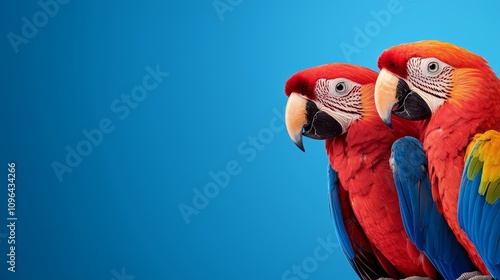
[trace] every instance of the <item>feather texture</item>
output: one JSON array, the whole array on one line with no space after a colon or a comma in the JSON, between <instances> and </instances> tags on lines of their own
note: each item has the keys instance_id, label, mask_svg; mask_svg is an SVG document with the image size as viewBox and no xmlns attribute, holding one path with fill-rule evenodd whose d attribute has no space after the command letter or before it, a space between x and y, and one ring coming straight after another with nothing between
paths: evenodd
<instances>
[{"instance_id":1,"label":"feather texture","mask_svg":"<svg viewBox=\"0 0 500 280\"><path fill-rule=\"evenodd\" d=\"M398 197L389 163L391 147L394 141L406 133L417 135L419 130L412 125L408 125L408 121L396 117L393 122L394 130L388 129L376 114L368 114L361 120L353 123L346 134L326 141L327 150L331 165L337 171L340 184L348 193L353 212L363 229L367 237L404 276L428 276L434 279L441 279L439 273L425 255L414 245L405 232L398 202ZM375 110L374 106L366 108Z\"/></svg>"},{"instance_id":2,"label":"feather texture","mask_svg":"<svg viewBox=\"0 0 500 280\"><path fill-rule=\"evenodd\" d=\"M401 278L402 276L378 251L368 240L364 232L356 218L348 201L348 194L346 190L342 188L339 184L337 173L328 164L328 174L330 209L334 224L335 232L340 243L342 249L350 264L360 278L364 280L377 279L383 277Z\"/></svg>"},{"instance_id":3,"label":"feather texture","mask_svg":"<svg viewBox=\"0 0 500 280\"><path fill-rule=\"evenodd\" d=\"M475 245L478 252L492 276L498 279L500 275L500 190L500 133L496 131L491 130L481 134L476 135L467 150L465 167L463 173L458 205L458 218L460 226L467 234L469 238Z\"/></svg>"},{"instance_id":4,"label":"feather texture","mask_svg":"<svg viewBox=\"0 0 500 280\"><path fill-rule=\"evenodd\" d=\"M461 228L458 221L458 200L464 164L465 151L471 138L478 133L483 133L491 129L500 130L500 119L497 114L500 110L500 81L490 67L485 59L460 47L448 43L432 41L421 41L395 46L385 51L379 58L379 68L391 71L401 78L414 81L430 89L432 84L428 83L418 74L409 75L407 62L413 58L434 58L449 65L452 69L447 77L449 84L444 92L448 98L432 113L422 139L429 165L429 172L433 198L437 205L438 209L444 216L458 240L466 250L474 263L484 275L489 273L475 247L466 234ZM468 210L473 211L478 218L481 212L479 206L468 205ZM472 171L477 172L475 162L471 165Z\"/></svg>"},{"instance_id":5,"label":"feather texture","mask_svg":"<svg viewBox=\"0 0 500 280\"><path fill-rule=\"evenodd\" d=\"M476 270L466 251L458 242L443 216L439 212L435 203L432 198L431 190L427 167L427 159L421 142L413 137L404 137L396 141L392 146L391 163L405 229L409 237L419 250L423 251L445 279L454 280L464 273Z\"/></svg>"}]
</instances>

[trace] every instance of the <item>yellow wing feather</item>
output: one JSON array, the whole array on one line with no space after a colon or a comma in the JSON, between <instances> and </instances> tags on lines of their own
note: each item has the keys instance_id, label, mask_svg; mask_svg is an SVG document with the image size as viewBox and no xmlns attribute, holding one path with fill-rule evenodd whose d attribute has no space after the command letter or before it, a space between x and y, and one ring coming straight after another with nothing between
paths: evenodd
<instances>
[{"instance_id":1,"label":"yellow wing feather","mask_svg":"<svg viewBox=\"0 0 500 280\"><path fill-rule=\"evenodd\" d=\"M465 159L471 157L469 164L469 170L467 176L469 180L472 180L482 168L483 171L480 184L478 191L481 195L485 196L488 203L492 204L500 198L500 132L490 130L482 134L475 135L468 147Z\"/></svg>"}]
</instances>

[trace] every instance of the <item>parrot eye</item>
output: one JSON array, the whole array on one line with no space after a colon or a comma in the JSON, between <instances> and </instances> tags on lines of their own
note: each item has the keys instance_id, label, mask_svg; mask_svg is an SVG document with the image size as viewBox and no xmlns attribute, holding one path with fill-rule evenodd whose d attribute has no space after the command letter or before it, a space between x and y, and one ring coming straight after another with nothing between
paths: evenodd
<instances>
[{"instance_id":1,"label":"parrot eye","mask_svg":"<svg viewBox=\"0 0 500 280\"><path fill-rule=\"evenodd\" d=\"M349 86L348 85L344 79L341 79L340 82L337 78L337 80L330 80L329 83L329 93L335 96L343 96L347 94L349 90Z\"/></svg>"},{"instance_id":2,"label":"parrot eye","mask_svg":"<svg viewBox=\"0 0 500 280\"><path fill-rule=\"evenodd\" d=\"M338 93L344 93L346 89L346 86L344 82L341 82L337 83L335 88Z\"/></svg>"},{"instance_id":3,"label":"parrot eye","mask_svg":"<svg viewBox=\"0 0 500 280\"><path fill-rule=\"evenodd\" d=\"M434 61L432 61L427 65L427 69L429 73L436 73L438 72L440 68L438 62Z\"/></svg>"},{"instance_id":4,"label":"parrot eye","mask_svg":"<svg viewBox=\"0 0 500 280\"><path fill-rule=\"evenodd\" d=\"M339 97L343 97L349 94L354 89L357 84L347 79L343 78L337 78L333 79L320 79L317 81L316 88L317 92L325 94L335 98Z\"/></svg>"},{"instance_id":5,"label":"parrot eye","mask_svg":"<svg viewBox=\"0 0 500 280\"><path fill-rule=\"evenodd\" d=\"M440 74L448 65L445 63L435 58L424 58L426 59L421 59L421 61L414 61L415 64L420 64L422 74L428 76L436 76Z\"/></svg>"}]
</instances>

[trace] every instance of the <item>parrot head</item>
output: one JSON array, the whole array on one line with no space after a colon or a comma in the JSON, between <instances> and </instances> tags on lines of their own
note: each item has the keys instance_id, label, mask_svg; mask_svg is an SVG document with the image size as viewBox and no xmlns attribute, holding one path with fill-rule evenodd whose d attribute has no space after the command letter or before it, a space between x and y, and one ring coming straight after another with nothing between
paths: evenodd
<instances>
[{"instance_id":1,"label":"parrot head","mask_svg":"<svg viewBox=\"0 0 500 280\"><path fill-rule=\"evenodd\" d=\"M484 76L493 73L483 58L453 44L436 41L422 41L395 46L384 51L379 58L378 65L381 70L377 79L375 90L375 104L379 115L386 124L391 128L391 115L393 114L409 120L421 120L430 118L445 102L468 101L485 91L479 85L484 84ZM463 107L468 102L460 102Z\"/></svg>"},{"instance_id":2,"label":"parrot head","mask_svg":"<svg viewBox=\"0 0 500 280\"><path fill-rule=\"evenodd\" d=\"M364 114L364 105L368 102L373 103L373 87L377 77L377 73L371 69L347 64L335 63L315 67L303 70L290 77L286 83L285 93L288 97L285 113L285 121L287 130L292 140L301 150L305 152L302 140L302 136L318 139L327 139L344 134L353 122L362 118Z\"/></svg>"}]
</instances>

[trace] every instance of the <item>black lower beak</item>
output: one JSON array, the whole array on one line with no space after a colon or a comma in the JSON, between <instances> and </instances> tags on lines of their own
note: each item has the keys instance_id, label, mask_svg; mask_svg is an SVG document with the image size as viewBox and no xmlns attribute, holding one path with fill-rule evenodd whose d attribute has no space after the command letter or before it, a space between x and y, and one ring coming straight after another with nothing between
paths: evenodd
<instances>
[{"instance_id":1,"label":"black lower beak","mask_svg":"<svg viewBox=\"0 0 500 280\"><path fill-rule=\"evenodd\" d=\"M408 120L422 120L431 117L432 113L429 107L420 95L410 89L407 83L400 78L397 87L396 97L398 101L393 112L393 114Z\"/></svg>"},{"instance_id":2,"label":"black lower beak","mask_svg":"<svg viewBox=\"0 0 500 280\"><path fill-rule=\"evenodd\" d=\"M342 134L343 132L342 128L339 122L331 116L325 112L319 110L315 103L311 101L307 101L306 106L306 113L307 123L304 127L303 135L310 138L317 139L321 140L331 138Z\"/></svg>"}]
</instances>

